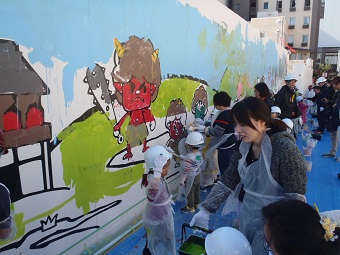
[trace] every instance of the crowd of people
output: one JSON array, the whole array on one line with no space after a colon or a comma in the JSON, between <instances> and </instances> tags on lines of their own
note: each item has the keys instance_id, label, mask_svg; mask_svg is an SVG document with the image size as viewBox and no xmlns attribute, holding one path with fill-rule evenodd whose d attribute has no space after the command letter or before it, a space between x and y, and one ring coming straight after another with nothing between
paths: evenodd
<instances>
[{"instance_id":1,"label":"crowd of people","mask_svg":"<svg viewBox=\"0 0 340 255\"><path fill-rule=\"evenodd\" d=\"M230 246L240 244L237 249L243 249L240 254L266 255L270 253L276 255L340 255L340 212L320 213L306 202L305 196L307 183L306 164L303 155L295 143L300 126L307 123L307 110L318 119L318 127L314 132L321 135L327 128L331 137L331 150L322 157L334 158L337 152L340 129L340 76L328 81L323 77L318 78L315 86L309 86L305 94L299 94L296 85L297 78L292 74L286 74L285 84L274 96L264 82L254 85L254 97L246 97L231 107L231 97L224 91L217 92L213 97L214 113L210 121L196 118L185 141L188 151L187 155L175 155L170 148L157 145L151 147L144 153L145 171L142 177L141 187L145 189L147 201L142 217L148 238L142 254L176 254L175 226L172 206L173 200L165 178L169 171L171 158L175 156L182 160L182 168L180 172L178 197L186 199L186 206L181 209L181 213L194 213L190 225L209 229L209 217L223 205L239 204L239 230L224 228L215 230L206 240L207 254L227 254L225 245L219 245L229 236L235 238L239 236L238 241L230 242ZM10 191L0 182L0 240L6 240L15 234L15 225L10 208ZM213 187L202 203L200 193L203 184ZM3 134L0 129L0 156L7 153Z\"/></svg>"},{"instance_id":2,"label":"crowd of people","mask_svg":"<svg viewBox=\"0 0 340 255\"><path fill-rule=\"evenodd\" d=\"M183 168L180 172L179 197L186 199L186 206L181 209L182 213L194 213L190 225L208 229L210 216L218 211L222 205L238 205L239 232L246 238L254 255L275 254L281 255L290 254L340 255L340 226L337 221L330 217L320 215L318 211L306 203L305 193L307 184L306 165L304 157L296 144L296 140L299 128L307 122L306 113L315 103L317 107L316 117L321 123L315 133L318 133L329 127L329 120L340 114L337 100L340 87L340 76L331 80L335 90L330 100L323 79L318 79L319 92L312 87L302 96L296 88L296 77L292 74L287 74L284 86L273 96L265 83L259 83L254 86L254 97L247 97L230 107L231 99L227 93L220 91L215 94L213 100L216 111L211 121L208 122L202 119L195 119L186 141L189 150L187 155L178 155L183 162ZM147 209L143 214L143 220L147 235L147 241L143 254L175 254L175 239L173 218L171 214L171 195L166 187L164 169L168 163L172 152L170 148L157 149L152 156L154 160L151 164L149 159L153 146L145 153L146 171L142 182L147 194ZM204 172L208 165L206 161L212 160L215 152L217 157L218 174L206 199L201 203L198 186L203 182L199 177ZM214 254L231 254L216 251L216 240L213 246ZM211 140L205 149L207 138ZM337 130L336 123L331 132ZM323 127L322 120L326 120ZM160 163L160 157L164 158Z\"/></svg>"}]
</instances>

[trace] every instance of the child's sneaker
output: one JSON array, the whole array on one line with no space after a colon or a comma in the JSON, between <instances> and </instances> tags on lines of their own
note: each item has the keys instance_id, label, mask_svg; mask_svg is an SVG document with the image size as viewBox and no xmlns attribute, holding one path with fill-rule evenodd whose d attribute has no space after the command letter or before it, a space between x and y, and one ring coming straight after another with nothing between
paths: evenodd
<instances>
[{"instance_id":1,"label":"child's sneaker","mask_svg":"<svg viewBox=\"0 0 340 255\"><path fill-rule=\"evenodd\" d=\"M198 204L194 204L194 209L196 210L197 209L199 205Z\"/></svg>"},{"instance_id":2,"label":"child's sneaker","mask_svg":"<svg viewBox=\"0 0 340 255\"><path fill-rule=\"evenodd\" d=\"M186 213L194 213L195 211L195 209L188 206L184 206L186 207L181 208L181 212Z\"/></svg>"}]
</instances>

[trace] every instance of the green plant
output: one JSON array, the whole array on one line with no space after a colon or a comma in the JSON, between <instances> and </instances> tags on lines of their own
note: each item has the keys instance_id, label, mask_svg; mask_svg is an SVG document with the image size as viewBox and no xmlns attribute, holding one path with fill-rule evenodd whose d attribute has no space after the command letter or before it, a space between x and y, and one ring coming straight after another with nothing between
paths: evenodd
<instances>
[{"instance_id":1,"label":"green plant","mask_svg":"<svg viewBox=\"0 0 340 255\"><path fill-rule=\"evenodd\" d=\"M322 64L322 62L319 66L319 70L323 73L327 73L328 71L332 70L332 68L331 64Z\"/></svg>"}]
</instances>

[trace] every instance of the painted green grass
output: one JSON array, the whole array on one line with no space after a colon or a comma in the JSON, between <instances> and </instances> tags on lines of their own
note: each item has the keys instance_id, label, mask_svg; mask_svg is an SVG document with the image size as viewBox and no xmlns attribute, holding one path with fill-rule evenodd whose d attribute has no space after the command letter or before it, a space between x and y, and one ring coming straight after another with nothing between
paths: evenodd
<instances>
[{"instance_id":1,"label":"painted green grass","mask_svg":"<svg viewBox=\"0 0 340 255\"><path fill-rule=\"evenodd\" d=\"M118 144L116 139L112 135L114 123L110 122L105 116L99 112L95 112L88 118L81 122L74 123L58 135L58 139L62 141L60 148L62 155L63 173L65 185L75 188L75 198L77 207L82 209L84 213L90 212L90 204L95 203L106 196L116 196L126 193L135 183L139 182L143 173L143 164L139 164L132 167L125 168L112 172L105 167L109 159L118 152L125 148L126 143ZM158 96L151 108L155 118L165 117L169 105L172 99L181 98L189 111L194 92L200 86L199 82L183 78L175 78L173 79L165 80L160 87ZM126 120L121 130L123 136L129 121ZM213 95L213 91L209 88L206 88L210 97ZM152 136L152 131L149 135Z\"/></svg>"},{"instance_id":2,"label":"painted green grass","mask_svg":"<svg viewBox=\"0 0 340 255\"><path fill-rule=\"evenodd\" d=\"M167 109L169 107L171 100L180 98L190 113L191 109L191 106L194 93L196 89L200 86L200 82L191 80L188 78L173 78L168 80L163 81L159 89L159 93L157 98L155 102L151 105L152 112L156 118L166 117ZM212 98L215 93L210 87L205 87L208 94L208 100L210 105L212 105Z\"/></svg>"}]
</instances>

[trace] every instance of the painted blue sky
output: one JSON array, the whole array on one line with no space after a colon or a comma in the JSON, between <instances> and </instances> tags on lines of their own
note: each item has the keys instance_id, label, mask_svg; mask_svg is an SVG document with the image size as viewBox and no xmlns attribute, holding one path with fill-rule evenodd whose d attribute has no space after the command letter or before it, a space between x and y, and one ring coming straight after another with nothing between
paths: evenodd
<instances>
[{"instance_id":1,"label":"painted blue sky","mask_svg":"<svg viewBox=\"0 0 340 255\"><path fill-rule=\"evenodd\" d=\"M159 48L159 54L161 65L162 76L173 75L189 75L207 81L210 86L214 87L218 86L226 67L223 63L217 67L213 65L217 55L212 53L212 47L219 29L218 25L205 18L195 9L189 6L184 6L175 0L150 1L92 0L60 0L56 1L50 0L32 0L28 1L10 0L1 0L0 19L1 24L0 31L0 38L8 38L23 46L34 49L29 56L31 63L39 61L46 67L52 67L51 57L53 56L68 63L64 71L63 85L66 102L73 100L73 81L76 70L83 67L93 68L96 62L108 62L113 50L113 39L117 38L121 43L127 41L130 35L134 35L151 39L155 49ZM198 40L202 31L206 31L207 46L202 49ZM221 53L218 57L225 60L227 53Z\"/></svg>"}]
</instances>

